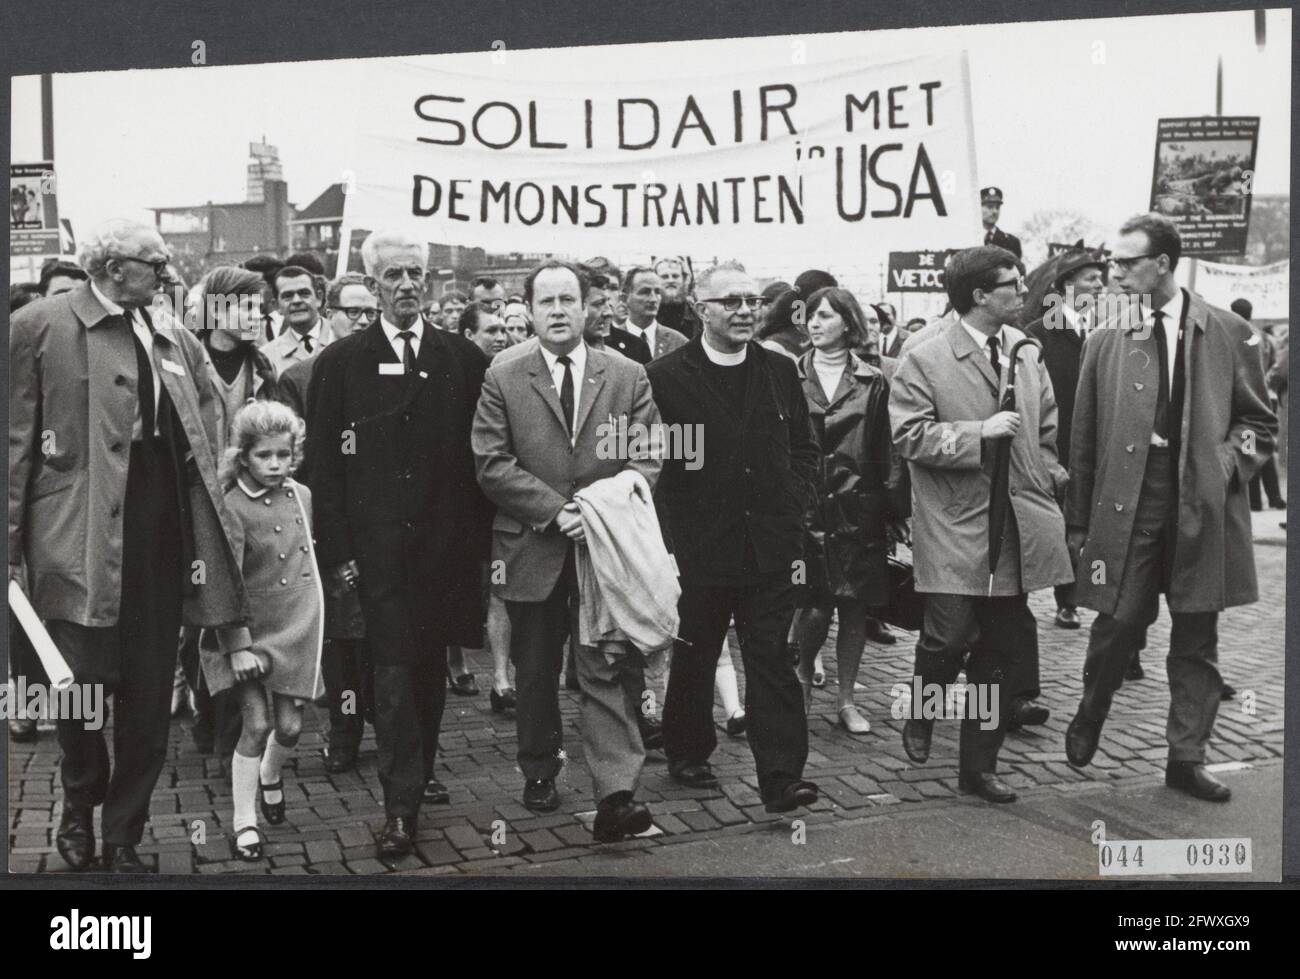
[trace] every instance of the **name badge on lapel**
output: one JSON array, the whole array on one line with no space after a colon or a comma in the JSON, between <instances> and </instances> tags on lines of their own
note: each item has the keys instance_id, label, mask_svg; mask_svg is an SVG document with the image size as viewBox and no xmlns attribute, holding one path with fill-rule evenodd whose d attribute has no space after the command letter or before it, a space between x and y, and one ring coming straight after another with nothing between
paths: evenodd
<instances>
[{"instance_id":1,"label":"name badge on lapel","mask_svg":"<svg viewBox=\"0 0 1300 979\"><path fill-rule=\"evenodd\" d=\"M404 372L404 365L400 363L385 362L378 365L378 371L380 375L389 376L401 376Z\"/></svg>"},{"instance_id":2,"label":"name badge on lapel","mask_svg":"<svg viewBox=\"0 0 1300 979\"><path fill-rule=\"evenodd\" d=\"M161 365L167 371L182 377L186 377L186 372L182 366L164 357L160 359Z\"/></svg>"}]
</instances>

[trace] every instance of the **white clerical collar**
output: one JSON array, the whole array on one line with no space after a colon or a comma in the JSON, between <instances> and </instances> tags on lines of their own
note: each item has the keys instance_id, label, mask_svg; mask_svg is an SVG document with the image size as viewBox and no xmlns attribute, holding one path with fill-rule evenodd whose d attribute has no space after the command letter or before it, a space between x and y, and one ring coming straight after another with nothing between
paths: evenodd
<instances>
[{"instance_id":1,"label":"white clerical collar","mask_svg":"<svg viewBox=\"0 0 1300 979\"><path fill-rule=\"evenodd\" d=\"M706 356L711 363L720 366L737 366L745 362L747 352L747 344L738 351L733 353L718 351L711 347L707 340L701 337L701 345Z\"/></svg>"},{"instance_id":2,"label":"white clerical collar","mask_svg":"<svg viewBox=\"0 0 1300 979\"><path fill-rule=\"evenodd\" d=\"M581 342L566 354L571 362L571 368L580 372L584 371L587 352L586 342ZM539 348L545 360L548 370L553 372L561 355L552 352L539 344Z\"/></svg>"},{"instance_id":3,"label":"white clerical collar","mask_svg":"<svg viewBox=\"0 0 1300 979\"><path fill-rule=\"evenodd\" d=\"M90 282L90 287L94 295L97 299L104 307L110 315L119 316L125 312L124 308L106 297L104 293L100 290L92 279Z\"/></svg>"},{"instance_id":4,"label":"white clerical collar","mask_svg":"<svg viewBox=\"0 0 1300 979\"><path fill-rule=\"evenodd\" d=\"M394 344L398 338L398 334L403 331L398 327L390 322L386 317L381 317L381 325L390 344ZM422 319L418 319L407 329L413 334L416 341L421 341L423 332L424 324Z\"/></svg>"}]
</instances>

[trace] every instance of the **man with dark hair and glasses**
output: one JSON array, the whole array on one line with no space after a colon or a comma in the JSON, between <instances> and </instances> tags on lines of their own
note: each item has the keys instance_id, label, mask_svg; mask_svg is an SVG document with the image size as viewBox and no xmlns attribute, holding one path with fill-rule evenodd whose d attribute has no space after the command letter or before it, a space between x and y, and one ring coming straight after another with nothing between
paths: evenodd
<instances>
[{"instance_id":1,"label":"man with dark hair and glasses","mask_svg":"<svg viewBox=\"0 0 1300 979\"><path fill-rule=\"evenodd\" d=\"M895 445L909 466L913 496L913 549L916 590L925 595L924 622L916 649L914 674L922 689L949 689L964 667L969 688L960 712L959 787L992 803L1012 802L1017 794L997 776L998 756L1008 724L1043 723L1048 711L1029 702L1038 692L1038 632L1026 599L1032 591L1068 582L1072 575L1065 544L1065 526L1055 496L1068 477L1056 457L1057 408L1050 378L1035 346L1012 350L1025 335L1013 326L1021 310L1025 288L1017 258L1003 248L982 245L955 253L947 262L945 281L956 319L906 351L891 384L890 415ZM934 721L915 700L901 736L906 754L916 765L928 761ZM1000 500L992 497L994 460L999 440L1007 445L1010 470ZM995 505L1007 514L999 558L990 575L990 522ZM1000 410L1001 399L1014 366L1017 391L1015 410Z\"/></svg>"},{"instance_id":2,"label":"man with dark hair and glasses","mask_svg":"<svg viewBox=\"0 0 1300 979\"><path fill-rule=\"evenodd\" d=\"M292 365L308 358L335 339L325 327L320 315L321 303L315 276L306 268L289 265L279 270L273 277L273 288L280 311L288 328L261 348L279 375Z\"/></svg>"},{"instance_id":3,"label":"man with dark hair and glasses","mask_svg":"<svg viewBox=\"0 0 1300 979\"><path fill-rule=\"evenodd\" d=\"M1146 213L1123 223L1112 257L1112 282L1139 304L1136 313L1094 329L1085 343L1074 411L1067 510L1069 544L1077 564L1077 602L1096 611L1083 672L1083 696L1065 737L1069 763L1081 768L1092 760L1114 695L1148 626L1157 619L1160 593L1164 592L1172 621L1167 667L1170 690L1166 784L1205 801L1228 801L1231 790L1206 769L1207 751L1224 685L1217 666L1217 621L1220 610L1258 601L1247 487L1250 479L1274 450L1279 424L1270 407L1256 338L1240 316L1209 306L1201 297L1178 285L1173 274L1181 253L1180 233L1167 217Z\"/></svg>"},{"instance_id":4,"label":"man with dark hair and glasses","mask_svg":"<svg viewBox=\"0 0 1300 979\"><path fill-rule=\"evenodd\" d=\"M809 744L802 691L785 648L802 574L805 515L813 500L819 454L794 362L752 341L762 300L751 277L736 265L723 265L703 272L696 283L696 311L704 326L699 336L648 366L649 379L664 423L703 432L705 451L690 467L683 459L666 459L657 495L665 538L676 559L681 579L679 640L674 645L662 729L671 777L690 788L713 787L719 783L708 762L717 742L713 719L713 696L716 668L730 621L736 621L747 684L746 713L760 791L768 812L785 812L817 802L819 789L803 777Z\"/></svg>"}]
</instances>

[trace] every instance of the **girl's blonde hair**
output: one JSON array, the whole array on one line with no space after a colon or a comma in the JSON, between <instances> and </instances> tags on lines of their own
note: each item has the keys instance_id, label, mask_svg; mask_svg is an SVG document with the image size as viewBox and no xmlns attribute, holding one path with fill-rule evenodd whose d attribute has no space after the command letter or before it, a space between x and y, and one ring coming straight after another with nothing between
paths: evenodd
<instances>
[{"instance_id":1,"label":"girl's blonde hair","mask_svg":"<svg viewBox=\"0 0 1300 979\"><path fill-rule=\"evenodd\" d=\"M232 487L241 471L246 454L263 438L284 434L292 435L292 452L290 472L295 472L301 463L306 429L304 421L289 407L277 401L263 400L249 402L237 412L233 419L229 445L222 457L218 473L219 480L224 488Z\"/></svg>"}]
</instances>

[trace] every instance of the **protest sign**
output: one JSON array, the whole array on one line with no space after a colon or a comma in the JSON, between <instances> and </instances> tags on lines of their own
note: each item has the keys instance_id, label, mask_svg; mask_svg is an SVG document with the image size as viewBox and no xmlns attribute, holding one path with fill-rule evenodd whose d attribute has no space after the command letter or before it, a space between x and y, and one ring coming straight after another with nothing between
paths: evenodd
<instances>
[{"instance_id":1,"label":"protest sign","mask_svg":"<svg viewBox=\"0 0 1300 979\"><path fill-rule=\"evenodd\" d=\"M1160 119L1158 124L1150 210L1169 216L1180 228L1183 254L1194 257L1240 255L1245 253L1259 122L1259 117L1192 117Z\"/></svg>"},{"instance_id":2,"label":"protest sign","mask_svg":"<svg viewBox=\"0 0 1300 979\"><path fill-rule=\"evenodd\" d=\"M891 252L889 256L887 292L944 292L944 265L952 249L921 251Z\"/></svg>"},{"instance_id":3,"label":"protest sign","mask_svg":"<svg viewBox=\"0 0 1300 979\"><path fill-rule=\"evenodd\" d=\"M56 184L52 161L11 165L10 202L11 256L44 256L61 254L60 233L56 195Z\"/></svg>"},{"instance_id":4,"label":"protest sign","mask_svg":"<svg viewBox=\"0 0 1300 979\"><path fill-rule=\"evenodd\" d=\"M1283 261L1264 266L1246 266L1204 262L1199 263L1195 290L1210 304L1226 310L1235 299L1243 298L1251 302L1255 319L1283 319L1289 317L1289 261Z\"/></svg>"},{"instance_id":5,"label":"protest sign","mask_svg":"<svg viewBox=\"0 0 1300 979\"><path fill-rule=\"evenodd\" d=\"M979 219L965 54L914 57L874 65L852 56L767 63L753 52L764 39L728 40L726 58L703 57L717 42L678 42L611 49L510 51L506 63L495 67L479 54L384 60L376 69L376 85L356 96L358 127L346 206L349 227L412 229L428 240L506 251L584 254L614 252L780 255L792 262L842 256L859 241L865 249L881 236L902 247L978 241ZM587 64L612 52L617 61L594 82L575 78L575 60Z\"/></svg>"}]
</instances>

